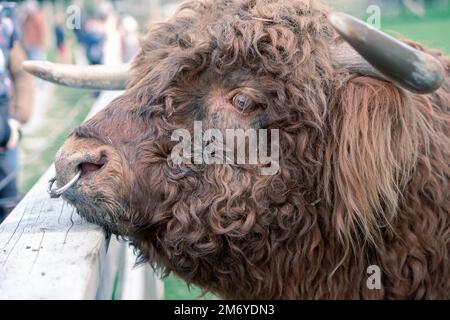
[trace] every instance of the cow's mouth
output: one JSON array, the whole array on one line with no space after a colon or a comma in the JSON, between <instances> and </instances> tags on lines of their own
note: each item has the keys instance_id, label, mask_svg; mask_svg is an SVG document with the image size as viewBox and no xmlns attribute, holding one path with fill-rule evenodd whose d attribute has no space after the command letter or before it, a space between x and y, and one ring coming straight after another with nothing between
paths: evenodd
<instances>
[{"instance_id":1,"label":"cow's mouth","mask_svg":"<svg viewBox=\"0 0 450 320\"><path fill-rule=\"evenodd\" d=\"M79 165L79 169L80 169L82 174L81 175L82 178L88 177L97 173L102 170L105 166L107 162L107 158L105 157L101 157L99 161L93 162L83 162Z\"/></svg>"}]
</instances>

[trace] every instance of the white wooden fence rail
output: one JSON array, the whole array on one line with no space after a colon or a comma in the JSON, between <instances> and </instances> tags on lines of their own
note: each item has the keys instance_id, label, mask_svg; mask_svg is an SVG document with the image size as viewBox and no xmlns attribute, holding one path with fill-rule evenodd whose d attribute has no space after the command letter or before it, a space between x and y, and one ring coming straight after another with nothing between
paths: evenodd
<instances>
[{"instance_id":1,"label":"white wooden fence rail","mask_svg":"<svg viewBox=\"0 0 450 320\"><path fill-rule=\"evenodd\" d=\"M43 176L0 227L0 299L134 299L163 299L163 284L147 265L133 268L135 256L127 243L118 242L114 236L109 240L102 228L88 223L81 219L73 208L60 199L52 200L46 192L48 180L55 174L53 165ZM92 109L92 116L121 93L115 92L103 92Z\"/></svg>"}]
</instances>

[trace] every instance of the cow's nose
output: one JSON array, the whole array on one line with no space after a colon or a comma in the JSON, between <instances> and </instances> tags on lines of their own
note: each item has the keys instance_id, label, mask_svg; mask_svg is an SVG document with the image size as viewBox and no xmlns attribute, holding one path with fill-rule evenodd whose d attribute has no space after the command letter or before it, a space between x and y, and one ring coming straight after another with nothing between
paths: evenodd
<instances>
[{"instance_id":1,"label":"cow's nose","mask_svg":"<svg viewBox=\"0 0 450 320\"><path fill-rule=\"evenodd\" d=\"M55 160L56 178L58 186L63 186L73 179L80 171L81 173L81 179L85 178L101 170L107 164L107 156L103 149L98 147L85 148L81 147L71 147L71 144L66 144L58 153Z\"/></svg>"}]
</instances>

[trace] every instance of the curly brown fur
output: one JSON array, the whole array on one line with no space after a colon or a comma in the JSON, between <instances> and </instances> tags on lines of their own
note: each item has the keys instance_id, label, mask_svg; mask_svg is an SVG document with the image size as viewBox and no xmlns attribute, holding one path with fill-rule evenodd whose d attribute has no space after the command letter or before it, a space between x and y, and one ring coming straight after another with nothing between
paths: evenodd
<instances>
[{"instance_id":1,"label":"curly brown fur","mask_svg":"<svg viewBox=\"0 0 450 320\"><path fill-rule=\"evenodd\" d=\"M328 9L315 1L299 0L207 0L186 2L169 22L152 26L142 44L142 50L134 62L133 77L125 94L74 133L65 148L66 152L98 142L111 148L103 152L117 154L101 175L91 177L68 199L87 217L100 210L112 218L90 218L131 239L144 259L163 269L166 274L173 272L188 282L226 298L277 299L395 299L450 298L450 76L436 94L422 96L406 92L385 81L351 74L332 65L330 48L337 36L327 21ZM202 120L204 128L249 128L256 122L259 127L280 129L280 171L275 176L261 176L250 166L214 165L176 167L170 160L171 134L176 128L192 129L194 120ZM236 88L247 88L259 108L250 114L238 114L224 97ZM383 272L381 290L368 290L366 268L377 264ZM434 53L450 74L450 60ZM78 201L77 196L92 201Z\"/></svg>"}]
</instances>

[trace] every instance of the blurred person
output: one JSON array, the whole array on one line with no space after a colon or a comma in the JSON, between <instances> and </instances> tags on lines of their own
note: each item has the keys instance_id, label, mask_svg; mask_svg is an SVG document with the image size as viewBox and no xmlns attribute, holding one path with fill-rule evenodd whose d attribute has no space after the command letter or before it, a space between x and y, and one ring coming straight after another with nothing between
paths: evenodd
<instances>
[{"instance_id":1,"label":"blurred person","mask_svg":"<svg viewBox=\"0 0 450 320\"><path fill-rule=\"evenodd\" d=\"M18 152L18 146L20 138L20 128L22 124L28 121L31 114L33 84L32 86L32 79L22 68L22 62L26 59L26 55L21 45L18 40L16 30L17 26L12 18L15 10L15 4L10 3L0 2L0 221L5 218L16 205L19 197L18 193L17 180L19 167Z\"/></svg>"},{"instance_id":2,"label":"blurred person","mask_svg":"<svg viewBox=\"0 0 450 320\"><path fill-rule=\"evenodd\" d=\"M139 27L138 23L134 17L127 15L122 20L121 28L122 30L122 56L123 62L130 62L134 57L137 53L140 47L139 34Z\"/></svg>"},{"instance_id":3,"label":"blurred person","mask_svg":"<svg viewBox=\"0 0 450 320\"><path fill-rule=\"evenodd\" d=\"M122 58L122 37L119 26L120 22L119 16L115 11L114 6L109 2L106 1L101 3L98 10L98 14L101 20L104 21L105 38L104 49L104 64L111 65L119 65L123 63Z\"/></svg>"},{"instance_id":4,"label":"blurred person","mask_svg":"<svg viewBox=\"0 0 450 320\"><path fill-rule=\"evenodd\" d=\"M100 19L96 17L90 17L81 25L81 29L75 31L74 29L77 40L84 49L86 59L89 65L98 65L104 63L104 45L106 38L104 27L104 22ZM93 96L97 98L100 94L100 91L94 91Z\"/></svg>"},{"instance_id":5,"label":"blurred person","mask_svg":"<svg viewBox=\"0 0 450 320\"><path fill-rule=\"evenodd\" d=\"M69 51L67 50L66 39L65 31L64 26L64 17L60 14L58 14L55 20L54 29L53 27L54 31L56 46L58 55L58 61L64 63L68 63L70 59L69 58Z\"/></svg>"},{"instance_id":6,"label":"blurred person","mask_svg":"<svg viewBox=\"0 0 450 320\"><path fill-rule=\"evenodd\" d=\"M24 5L24 16L22 24L22 39L23 45L27 54L28 58L32 60L45 60L45 20L43 12L40 8L38 2L35 0L27 0Z\"/></svg>"},{"instance_id":7,"label":"blurred person","mask_svg":"<svg viewBox=\"0 0 450 320\"><path fill-rule=\"evenodd\" d=\"M104 54L103 46L105 41L105 37L104 26L102 21L96 18L89 18L84 24L81 30L78 30L77 35L78 40L80 44L84 47L87 60L90 65L94 65L103 64Z\"/></svg>"}]
</instances>

